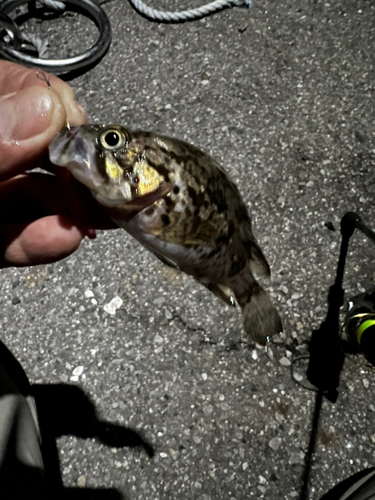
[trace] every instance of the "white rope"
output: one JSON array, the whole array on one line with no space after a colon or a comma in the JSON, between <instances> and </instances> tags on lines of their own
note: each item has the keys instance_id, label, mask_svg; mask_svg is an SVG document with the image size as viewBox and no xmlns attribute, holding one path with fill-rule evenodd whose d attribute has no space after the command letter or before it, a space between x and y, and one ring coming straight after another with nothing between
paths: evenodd
<instances>
[{"instance_id":1,"label":"white rope","mask_svg":"<svg viewBox=\"0 0 375 500\"><path fill-rule=\"evenodd\" d=\"M162 22L182 22L190 20L198 19L207 15L217 12L226 8L237 6L238 7L249 8L253 5L251 0L216 0L204 6L198 8L185 11L175 12L162 11L151 8L147 6L140 0L129 0L136 10L147 17ZM38 37L34 35L28 35L23 32L21 34L23 42L31 44L38 51L38 57L45 57L47 54L47 48L48 42L44 42ZM64 11L66 5L62 2L57 0L38 0L46 7L54 11Z\"/></svg>"},{"instance_id":2,"label":"white rope","mask_svg":"<svg viewBox=\"0 0 375 500\"><path fill-rule=\"evenodd\" d=\"M39 0L40 3L44 5L48 8L53 11L60 12L61 10L61 12L65 10L65 5L62 1L54 0Z\"/></svg>"},{"instance_id":3,"label":"white rope","mask_svg":"<svg viewBox=\"0 0 375 500\"><path fill-rule=\"evenodd\" d=\"M190 20L194 20L233 6L248 8L252 6L252 0L215 0L208 4L201 7L189 10L177 12L160 11L147 6L140 0L129 0L136 10L151 19L164 22L182 22ZM57 0L40 0L38 1L53 11L64 11L66 5L62 2Z\"/></svg>"},{"instance_id":4,"label":"white rope","mask_svg":"<svg viewBox=\"0 0 375 500\"><path fill-rule=\"evenodd\" d=\"M197 19L207 15L212 14L225 8L236 6L239 7L250 8L252 4L251 0L216 0L204 6L198 8L185 11L175 12L169 12L156 10L147 6L140 0L129 0L136 10L137 10L145 16L154 20L165 22L184 22L184 21Z\"/></svg>"},{"instance_id":5,"label":"white rope","mask_svg":"<svg viewBox=\"0 0 375 500\"><path fill-rule=\"evenodd\" d=\"M42 58L47 56L48 54L48 42L43 40L39 37L35 35L22 32L21 33L21 39L23 43L31 45L34 47L38 54L39 55L37 56Z\"/></svg>"}]
</instances>

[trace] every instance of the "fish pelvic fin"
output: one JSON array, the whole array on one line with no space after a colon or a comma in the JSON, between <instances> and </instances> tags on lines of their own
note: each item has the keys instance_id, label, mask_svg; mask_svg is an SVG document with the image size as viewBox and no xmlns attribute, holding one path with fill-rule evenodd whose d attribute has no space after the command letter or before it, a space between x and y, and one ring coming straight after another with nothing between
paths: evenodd
<instances>
[{"instance_id":1,"label":"fish pelvic fin","mask_svg":"<svg viewBox=\"0 0 375 500\"><path fill-rule=\"evenodd\" d=\"M249 297L247 302L242 306L243 322L245 331L250 336L252 340L261 345L265 345L269 339L269 338L283 330L281 320L277 310L264 290L259 285L253 288L252 293Z\"/></svg>"},{"instance_id":2,"label":"fish pelvic fin","mask_svg":"<svg viewBox=\"0 0 375 500\"><path fill-rule=\"evenodd\" d=\"M150 249L151 252L161 261L166 265L169 267L173 268L173 269L181 271L181 269L173 260L166 257L161 254L153 249Z\"/></svg>"}]
</instances>

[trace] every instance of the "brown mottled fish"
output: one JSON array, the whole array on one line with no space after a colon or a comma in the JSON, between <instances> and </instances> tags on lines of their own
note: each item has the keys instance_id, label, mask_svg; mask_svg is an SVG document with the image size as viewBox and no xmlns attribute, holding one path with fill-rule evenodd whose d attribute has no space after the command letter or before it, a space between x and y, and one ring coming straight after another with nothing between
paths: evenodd
<instances>
[{"instance_id":1,"label":"brown mottled fish","mask_svg":"<svg viewBox=\"0 0 375 500\"><path fill-rule=\"evenodd\" d=\"M240 193L224 169L209 156L193 146L179 140L144 131L132 131L119 125L85 125L62 130L53 140L49 149L51 162L67 168L74 177L86 186L112 219L164 262L194 277L227 303L234 306L234 297L242 308L244 327L253 340L262 345L273 335L282 330L281 321L277 311L263 289L255 279L252 273L269 277L270 268L252 232L250 219Z\"/></svg>"}]
</instances>

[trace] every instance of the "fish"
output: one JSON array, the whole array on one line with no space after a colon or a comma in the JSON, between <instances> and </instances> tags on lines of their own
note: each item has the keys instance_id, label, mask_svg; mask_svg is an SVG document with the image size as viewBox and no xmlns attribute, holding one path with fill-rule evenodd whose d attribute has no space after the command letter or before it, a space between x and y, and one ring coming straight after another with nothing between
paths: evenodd
<instances>
[{"instance_id":1,"label":"fish","mask_svg":"<svg viewBox=\"0 0 375 500\"><path fill-rule=\"evenodd\" d=\"M180 140L156 133L130 129L117 124L104 125L88 124L76 127L65 128L54 137L49 147L49 156L52 164L65 168L77 180L88 188L94 198L118 226L124 229L163 262L192 276L227 304L234 306L238 303L242 310L244 330L254 342L264 346L274 334L282 333L282 323L279 314L265 291L254 276L270 278L270 267L253 233L251 220L240 192L223 167L207 154L196 147Z\"/></svg>"}]
</instances>

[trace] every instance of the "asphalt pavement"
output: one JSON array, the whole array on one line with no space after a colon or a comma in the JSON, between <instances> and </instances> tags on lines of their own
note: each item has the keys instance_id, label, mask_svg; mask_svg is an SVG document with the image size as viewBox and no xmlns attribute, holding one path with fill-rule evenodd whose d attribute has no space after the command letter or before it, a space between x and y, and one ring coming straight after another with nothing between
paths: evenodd
<instances>
[{"instance_id":1,"label":"asphalt pavement","mask_svg":"<svg viewBox=\"0 0 375 500\"><path fill-rule=\"evenodd\" d=\"M375 155L375 3L371 0L284 0L255 0L252 9L233 8L186 24L161 24L145 19L124 0L112 0L102 5L112 24L113 40L109 51L96 67L70 81L79 101L85 106L93 123L116 123L178 137L203 149L224 166L238 185L254 222L254 231L271 265L273 282L264 283L283 319L285 332L266 348L255 347L242 331L240 310L228 307L191 278L166 267L122 230L99 232L97 240L83 242L77 253L61 262L33 268L2 270L0 285L0 336L21 362L44 404L45 418L57 443L64 486L79 499L122 498L129 500L180 500L319 499L333 486L355 473L375 465L375 369L360 355L346 355L335 403L324 396L319 407L319 395L306 378L311 334L326 318L328 289L335 281L341 241L340 219L348 211L355 211L374 229ZM79 15L66 15L59 19L30 22L27 29L49 39L50 56L73 54L90 45L97 35L92 23ZM344 282L345 300L375 285L374 244L356 229L350 243ZM157 0L151 6L170 10L202 6L199 0ZM332 362L324 336L315 365L318 374ZM311 440L315 415L316 445L313 454Z\"/></svg>"}]
</instances>

